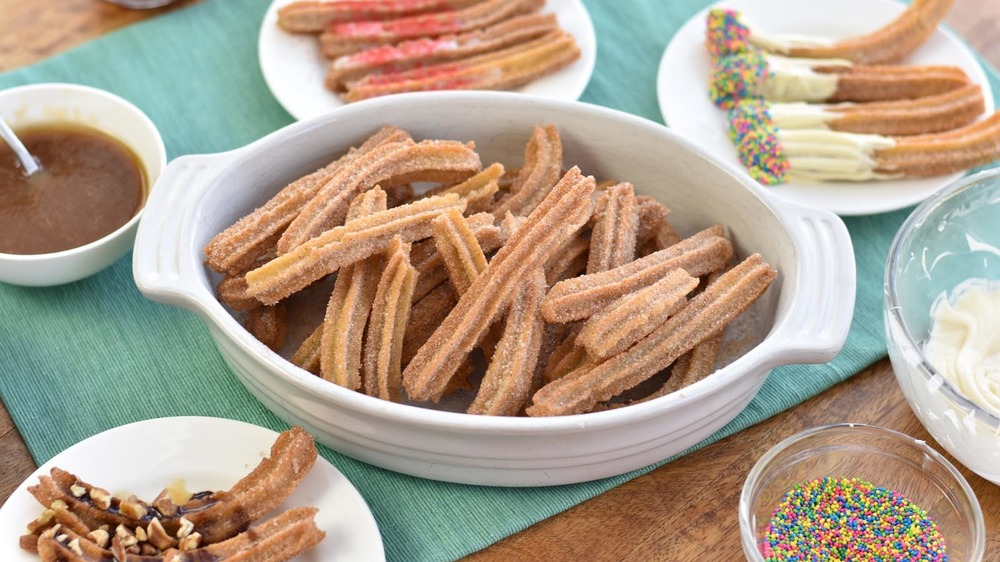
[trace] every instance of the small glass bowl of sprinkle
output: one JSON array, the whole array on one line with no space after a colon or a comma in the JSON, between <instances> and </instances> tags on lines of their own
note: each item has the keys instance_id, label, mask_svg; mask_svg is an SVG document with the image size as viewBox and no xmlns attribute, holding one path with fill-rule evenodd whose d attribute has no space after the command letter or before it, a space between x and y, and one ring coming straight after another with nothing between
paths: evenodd
<instances>
[{"instance_id":1,"label":"small glass bowl of sprinkle","mask_svg":"<svg viewBox=\"0 0 1000 562\"><path fill-rule=\"evenodd\" d=\"M850 560L854 561L903 560L914 562L981 562L985 547L985 527L982 512L972 488L952 464L925 443L892 430L863 424L838 424L809 429L788 438L771 448L750 471L743 487L739 507L742 547L748 560L757 562Z\"/></svg>"}]
</instances>

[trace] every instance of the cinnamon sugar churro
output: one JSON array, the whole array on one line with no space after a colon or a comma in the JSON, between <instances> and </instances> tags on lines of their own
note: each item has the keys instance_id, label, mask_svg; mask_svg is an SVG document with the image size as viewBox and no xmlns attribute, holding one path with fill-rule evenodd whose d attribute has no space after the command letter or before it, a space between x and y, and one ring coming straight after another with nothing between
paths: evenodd
<instances>
[{"instance_id":1,"label":"cinnamon sugar churro","mask_svg":"<svg viewBox=\"0 0 1000 562\"><path fill-rule=\"evenodd\" d=\"M374 255L363 260L347 265L339 272L326 308L325 316L321 329L318 356L321 377L326 380L352 390L358 390L362 384L361 369L362 341L372 305L376 297L376 289L383 261L382 255ZM377 187L357 197L352 204L348 214L348 220L355 220L387 209L386 193ZM309 360L304 357L299 359L308 365Z\"/></svg>"},{"instance_id":2,"label":"cinnamon sugar churro","mask_svg":"<svg viewBox=\"0 0 1000 562\"><path fill-rule=\"evenodd\" d=\"M417 273L409 261L410 245L395 237L390 246L385 268L378 283L364 349L364 381L366 394L388 400L399 401L402 389L400 373L403 339L412 303L412 296Z\"/></svg>"},{"instance_id":3,"label":"cinnamon sugar churro","mask_svg":"<svg viewBox=\"0 0 1000 562\"><path fill-rule=\"evenodd\" d=\"M638 221L633 185L626 183L619 183L606 189L597 200L594 214L596 218L591 235L587 269L588 275L617 267L634 260Z\"/></svg>"},{"instance_id":4,"label":"cinnamon sugar churro","mask_svg":"<svg viewBox=\"0 0 1000 562\"><path fill-rule=\"evenodd\" d=\"M357 195L377 185L384 187L418 181L451 183L463 180L480 171L481 165L473 146L455 141L426 140L421 142L387 143L361 156L326 180L288 226L278 242L277 247L279 255L288 253L303 243L332 228L343 224L350 204Z\"/></svg>"},{"instance_id":5,"label":"cinnamon sugar churro","mask_svg":"<svg viewBox=\"0 0 1000 562\"><path fill-rule=\"evenodd\" d=\"M247 273L248 293L266 304L274 303L305 287L322 277L356 261L384 251L392 239L398 235L405 243L428 237L431 232L431 220L449 208L464 209L464 204L455 193L443 196L422 199L410 204L379 212L351 221L340 227L333 228L260 267Z\"/></svg>"},{"instance_id":6,"label":"cinnamon sugar churro","mask_svg":"<svg viewBox=\"0 0 1000 562\"><path fill-rule=\"evenodd\" d=\"M633 387L669 365L679 357L707 338L720 331L736 316L745 310L766 290L776 274L756 253L726 273L650 334L626 351L599 363L586 363L575 370L541 388L533 397L527 412L529 416L546 416L587 412L601 401L607 400Z\"/></svg>"},{"instance_id":7,"label":"cinnamon sugar churro","mask_svg":"<svg viewBox=\"0 0 1000 562\"><path fill-rule=\"evenodd\" d=\"M483 379L475 399L468 409L468 413L473 414L514 416L520 412L528 398L542 341L545 324L540 314L539 305L545 289L544 273L539 268L527 277L525 284L511 303L504 324L503 332Z\"/></svg>"},{"instance_id":8,"label":"cinnamon sugar churro","mask_svg":"<svg viewBox=\"0 0 1000 562\"><path fill-rule=\"evenodd\" d=\"M435 400L440 398L453 374L509 301L517 286L531 271L542 266L548 258L590 218L592 207L590 199L595 183L592 177L584 177L575 166L557 184L529 217L526 223L514 233L459 301L449 315L417 353L403 373L403 379L408 395L415 400Z\"/></svg>"},{"instance_id":9,"label":"cinnamon sugar churro","mask_svg":"<svg viewBox=\"0 0 1000 562\"><path fill-rule=\"evenodd\" d=\"M709 11L707 24L708 30L706 43L710 53L715 57L751 49L760 49L795 57L822 58L838 58L866 64L891 63L900 61L926 41L935 30L952 6L955 0L914 0L896 19L871 33L838 41L819 38L767 34L746 24L738 11L727 9L714 9Z\"/></svg>"},{"instance_id":10,"label":"cinnamon sugar churro","mask_svg":"<svg viewBox=\"0 0 1000 562\"><path fill-rule=\"evenodd\" d=\"M535 127L524 149L524 164L500 191L506 168L498 163L429 189L419 186L408 202L388 209L386 193L377 184L356 194L341 225L329 227L277 256L259 260L245 275L228 274L220 283L219 298L233 307L259 313L293 304L312 323L307 302L318 294L329 294L323 322L309 333L295 331L300 341L290 361L327 380L381 399L406 403L447 400L440 408L482 415L555 415L608 407L609 390L623 391L695 349L673 369L679 381L708 374L712 337L764 290L773 272L756 256L745 281L723 276L732 287L716 282L690 299L700 276L724 270L735 251L720 224L682 239L667 221L671 209L649 196L636 196L632 184L612 181L595 197L595 180L574 167L560 177L563 161L560 134L552 125ZM377 145L335 173L351 193L364 183L356 180L361 174L402 181L412 169L432 177L438 172L426 163L410 164L391 154L449 142L465 151L472 147L452 141L415 141L410 139ZM591 379L611 363L620 368L606 384ZM392 172L375 172L373 161L387 157L394 162ZM337 277L303 291L329 273ZM312 197L329 202L329 195L317 189ZM302 206L298 216L309 215L308 204ZM472 203L481 211L469 215Z\"/></svg>"},{"instance_id":11,"label":"cinnamon sugar churro","mask_svg":"<svg viewBox=\"0 0 1000 562\"><path fill-rule=\"evenodd\" d=\"M320 188L340 169L349 167L360 158L385 145L392 145L411 140L409 134L395 127L388 126L383 128L370 137L356 149L352 149L330 164L291 183L264 204L213 238L205 247L206 263L216 271L241 275L251 268L257 259L275 245L285 229L312 199Z\"/></svg>"},{"instance_id":12,"label":"cinnamon sugar churro","mask_svg":"<svg viewBox=\"0 0 1000 562\"><path fill-rule=\"evenodd\" d=\"M558 131L554 126L549 125L542 127L536 127L525 149L524 163L508 190L509 194L498 202L493 210L495 217L502 218L509 212L518 215L525 216L537 206L559 179L563 163L561 138Z\"/></svg>"},{"instance_id":13,"label":"cinnamon sugar churro","mask_svg":"<svg viewBox=\"0 0 1000 562\"><path fill-rule=\"evenodd\" d=\"M698 280L682 269L675 269L658 281L647 287L624 296L610 305L601 313L594 315L584 323L576 340L592 358L604 359L626 350L651 332L686 304L686 297L698 284Z\"/></svg>"},{"instance_id":14,"label":"cinnamon sugar churro","mask_svg":"<svg viewBox=\"0 0 1000 562\"><path fill-rule=\"evenodd\" d=\"M561 281L551 288L542 303L543 314L548 322L564 322L588 318L622 296L653 284L673 269L683 268L692 276L700 276L722 268L733 256L733 246L723 235L723 228L717 225L696 234L670 247L608 271L578 277Z\"/></svg>"}]
</instances>

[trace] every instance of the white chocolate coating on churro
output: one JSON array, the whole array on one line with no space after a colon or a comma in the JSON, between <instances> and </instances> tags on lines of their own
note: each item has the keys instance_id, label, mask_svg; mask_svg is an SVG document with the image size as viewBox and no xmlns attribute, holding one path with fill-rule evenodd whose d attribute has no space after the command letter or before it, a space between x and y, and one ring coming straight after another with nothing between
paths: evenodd
<instances>
[{"instance_id":1,"label":"white chocolate coating on churro","mask_svg":"<svg viewBox=\"0 0 1000 562\"><path fill-rule=\"evenodd\" d=\"M797 59L773 55L765 55L769 71L767 78L760 83L758 95L768 100L781 101L805 101L818 102L832 98L837 90L839 79L838 74L819 73L815 69L819 67L844 66L852 66L849 61L838 59Z\"/></svg>"},{"instance_id":2,"label":"white chocolate coating on churro","mask_svg":"<svg viewBox=\"0 0 1000 562\"><path fill-rule=\"evenodd\" d=\"M838 114L829 110L824 106L802 102L770 103L768 108L775 125L780 129L829 129L828 123L836 118Z\"/></svg>"},{"instance_id":3,"label":"white chocolate coating on churro","mask_svg":"<svg viewBox=\"0 0 1000 562\"><path fill-rule=\"evenodd\" d=\"M874 155L876 151L893 147L896 143L892 138L879 135L864 135L822 130L786 130L778 132L778 137L791 164L787 177L793 181L833 181L837 180L860 181L884 178L885 174L876 173L877 163Z\"/></svg>"}]
</instances>

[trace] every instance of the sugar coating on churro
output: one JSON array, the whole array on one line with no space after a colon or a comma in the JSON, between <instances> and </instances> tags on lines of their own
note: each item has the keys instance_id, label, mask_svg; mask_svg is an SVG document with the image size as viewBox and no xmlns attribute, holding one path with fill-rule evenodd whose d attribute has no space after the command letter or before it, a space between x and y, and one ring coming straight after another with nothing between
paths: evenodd
<instances>
[{"instance_id":1,"label":"sugar coating on churro","mask_svg":"<svg viewBox=\"0 0 1000 562\"><path fill-rule=\"evenodd\" d=\"M567 279L554 285L543 300L542 310L547 322L563 322L588 318L622 296L653 284L675 268L684 268L691 276L700 276L721 268L733 257L733 248L731 242L723 237L723 228L718 225L702 231L672 246L608 271Z\"/></svg>"},{"instance_id":2,"label":"sugar coating on churro","mask_svg":"<svg viewBox=\"0 0 1000 562\"><path fill-rule=\"evenodd\" d=\"M320 336L319 354L320 374L326 380L352 390L358 390L362 384L362 341L376 294L376 290L384 259L382 255L373 255L363 260L347 265L339 271L327 306ZM348 220L355 220L387 209L387 194L377 187L358 196L349 209Z\"/></svg>"},{"instance_id":3,"label":"sugar coating on churro","mask_svg":"<svg viewBox=\"0 0 1000 562\"><path fill-rule=\"evenodd\" d=\"M698 284L698 280L682 269L675 269L658 281L647 287L626 295L611 304L601 312L594 315L585 322L577 338L577 343L586 349L592 358L605 359L625 350L658 327L671 315L679 310L686 302L686 297Z\"/></svg>"},{"instance_id":4,"label":"sugar coating on churro","mask_svg":"<svg viewBox=\"0 0 1000 562\"><path fill-rule=\"evenodd\" d=\"M364 141L357 149L352 148L339 158L319 170L293 181L265 203L214 237L205 247L206 262L216 271L242 274L253 267L255 261L269 250L273 249L286 228L310 202L317 192L337 171L350 166L358 159L383 146L412 140L407 132L387 125Z\"/></svg>"},{"instance_id":5,"label":"sugar coating on churro","mask_svg":"<svg viewBox=\"0 0 1000 562\"><path fill-rule=\"evenodd\" d=\"M544 273L539 268L527 278L525 284L511 303L505 319L502 335L497 344L475 399L470 406L467 412L471 414L513 416L520 412L528 399L542 342L545 325L539 306L545 290Z\"/></svg>"},{"instance_id":6,"label":"sugar coating on churro","mask_svg":"<svg viewBox=\"0 0 1000 562\"><path fill-rule=\"evenodd\" d=\"M507 304L518 286L531 271L542 266L559 247L587 222L592 212L591 196L595 183L592 177L584 177L575 166L563 177L529 216L525 224L518 229L490 262L441 325L421 348L403 373L404 384L409 396L416 400L439 399L454 372Z\"/></svg>"},{"instance_id":7,"label":"sugar coating on churro","mask_svg":"<svg viewBox=\"0 0 1000 562\"><path fill-rule=\"evenodd\" d=\"M730 138L737 148L741 161L753 178L764 185L782 183L790 166L781 144L777 137L777 132L767 108L767 104L762 100L744 100L731 109L728 117Z\"/></svg>"},{"instance_id":8,"label":"sugar coating on churro","mask_svg":"<svg viewBox=\"0 0 1000 562\"><path fill-rule=\"evenodd\" d=\"M537 206L559 179L563 162L561 138L557 129L550 124L543 127L535 127L531 137L525 148L524 163L508 190L509 194L498 202L493 210L495 217L502 218L509 212L515 215L526 216Z\"/></svg>"},{"instance_id":9,"label":"sugar coating on churro","mask_svg":"<svg viewBox=\"0 0 1000 562\"><path fill-rule=\"evenodd\" d=\"M445 210L452 207L464 209L464 202L455 194L426 198L351 221L342 226L329 230L301 245L291 252L278 257L264 265L247 273L248 293L266 303L276 302L301 289L324 276L350 264L385 250L392 239L398 235L404 242L411 242L428 237L431 233L431 220Z\"/></svg>"},{"instance_id":10,"label":"sugar coating on churro","mask_svg":"<svg viewBox=\"0 0 1000 562\"><path fill-rule=\"evenodd\" d=\"M596 218L592 231L586 272L590 274L608 270L634 260L638 225L638 217L633 185L623 182L607 188L597 199L594 214Z\"/></svg>"},{"instance_id":11,"label":"sugar coating on churro","mask_svg":"<svg viewBox=\"0 0 1000 562\"><path fill-rule=\"evenodd\" d=\"M709 337L722 330L729 322L752 304L768 287L776 274L758 255L754 254L726 273L689 301L687 305L631 348L600 363L585 363L572 372L542 387L534 396L527 413L532 416L562 415L587 412L600 402L610 399L642 382Z\"/></svg>"},{"instance_id":12,"label":"sugar coating on churro","mask_svg":"<svg viewBox=\"0 0 1000 562\"><path fill-rule=\"evenodd\" d=\"M679 315L705 322L687 299L698 277L723 269L733 255L733 246L719 224L682 240L669 223L670 208L650 196L637 196L629 183L608 180L595 198L596 182L574 167L561 177L562 145L559 133L553 126L538 126L524 146L524 165L512 171L498 163L473 171L429 190L413 189L414 173L430 175L440 172L427 162L405 163L400 154L421 155L414 147L442 146L443 142L417 142L385 128L365 150L352 150L351 163L324 180L344 186L355 195L341 225L327 229L281 255L274 245L244 275L228 274L217 288L221 301L261 316L292 305L294 336L302 339L290 360L298 366L344 386L387 400L406 402L438 401L448 394L442 409L488 415L525 415L529 396L538 396L530 410L533 415L584 412L632 404L636 391L608 403L606 392L636 378L632 363L651 368L636 352ZM881 155L886 164L912 166L911 160L933 142L984 144L997 127L990 120L954 137L917 138L907 149ZM620 356L632 356L620 382L611 381L582 399L573 391L568 403L562 390L553 407L552 384L567 378L587 381ZM709 340L673 367L675 372L704 377L711 368ZM308 303L327 290L326 283L302 290L334 272L323 322L317 327ZM388 192L378 186L357 192L363 177L385 177L398 205L390 208ZM681 343L695 345L687 328L674 325ZM344 193L322 193L317 189L313 199L343 199ZM269 330L257 330L263 340L273 342L278 323ZM654 346L655 360L665 362L666 352ZM473 146L451 143L465 152Z\"/></svg>"},{"instance_id":13,"label":"sugar coating on churro","mask_svg":"<svg viewBox=\"0 0 1000 562\"><path fill-rule=\"evenodd\" d=\"M395 143L383 145L360 157L350 167L344 168L329 178L318 190L313 198L290 224L278 243L278 254L286 254L300 245L330 229L343 224L350 204L357 195L377 185L385 187L418 181L445 182L460 181L480 171L481 163L473 145L454 141L425 140L417 143Z\"/></svg>"},{"instance_id":14,"label":"sugar coating on churro","mask_svg":"<svg viewBox=\"0 0 1000 562\"><path fill-rule=\"evenodd\" d=\"M487 264L486 257L476 238L475 234L461 213L456 209L450 209L432 221L433 236L438 252L442 257L443 261L453 285L459 295L464 294Z\"/></svg>"},{"instance_id":15,"label":"sugar coating on churro","mask_svg":"<svg viewBox=\"0 0 1000 562\"><path fill-rule=\"evenodd\" d=\"M402 243L399 238L394 238L390 246L385 268L378 282L364 348L364 381L366 394L393 401L399 401L401 397L401 360L403 340L411 308L413 291L417 275L409 260L410 245Z\"/></svg>"}]
</instances>

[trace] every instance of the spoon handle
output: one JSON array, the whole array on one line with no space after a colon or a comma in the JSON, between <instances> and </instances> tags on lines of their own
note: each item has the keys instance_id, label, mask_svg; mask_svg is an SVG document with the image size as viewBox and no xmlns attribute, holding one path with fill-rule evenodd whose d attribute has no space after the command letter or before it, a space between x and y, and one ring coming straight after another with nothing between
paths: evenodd
<instances>
[{"instance_id":1,"label":"spoon handle","mask_svg":"<svg viewBox=\"0 0 1000 562\"><path fill-rule=\"evenodd\" d=\"M0 116L0 136L14 152L24 168L25 172L29 176L39 170L39 166L20 140L14 133L4 119Z\"/></svg>"}]
</instances>

